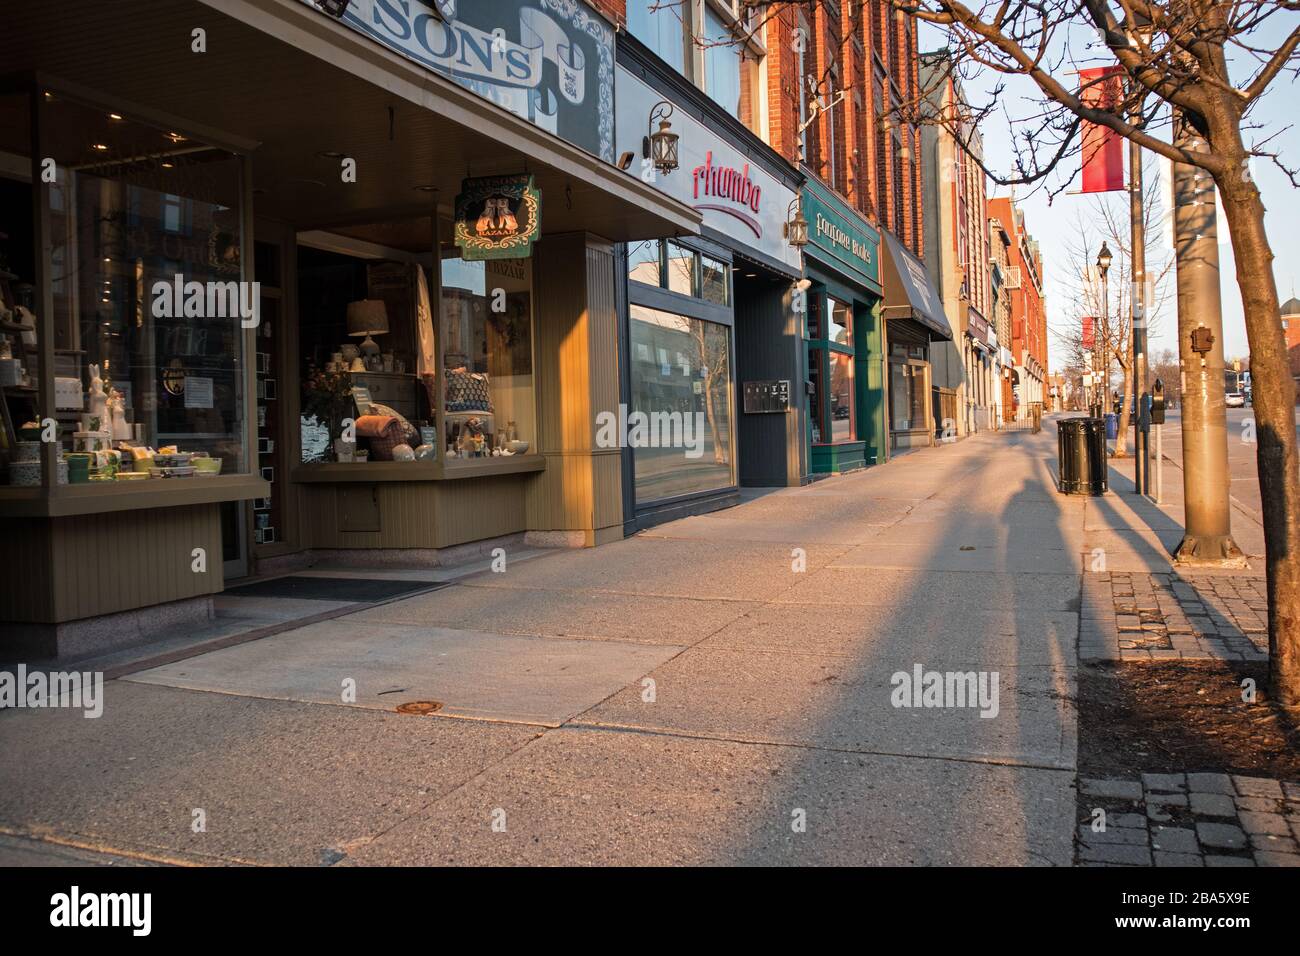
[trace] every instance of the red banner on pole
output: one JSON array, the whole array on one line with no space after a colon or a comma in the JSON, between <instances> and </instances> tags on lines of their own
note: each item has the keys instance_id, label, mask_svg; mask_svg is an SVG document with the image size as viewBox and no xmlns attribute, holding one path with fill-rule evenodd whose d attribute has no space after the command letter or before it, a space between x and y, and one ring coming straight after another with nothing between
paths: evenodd
<instances>
[{"instance_id":1,"label":"red banner on pole","mask_svg":"<svg viewBox=\"0 0 1300 956\"><path fill-rule=\"evenodd\" d=\"M1088 316L1082 317L1082 348L1086 351L1091 351L1095 345L1095 334L1096 322L1094 317Z\"/></svg>"},{"instance_id":2,"label":"red banner on pole","mask_svg":"<svg viewBox=\"0 0 1300 956\"><path fill-rule=\"evenodd\" d=\"M1089 193L1122 190L1124 186L1123 153L1122 136L1109 128L1085 121L1082 125L1082 193ZM1122 99L1122 66L1114 66L1081 70L1080 98L1084 106L1098 110L1113 111Z\"/></svg>"}]
</instances>

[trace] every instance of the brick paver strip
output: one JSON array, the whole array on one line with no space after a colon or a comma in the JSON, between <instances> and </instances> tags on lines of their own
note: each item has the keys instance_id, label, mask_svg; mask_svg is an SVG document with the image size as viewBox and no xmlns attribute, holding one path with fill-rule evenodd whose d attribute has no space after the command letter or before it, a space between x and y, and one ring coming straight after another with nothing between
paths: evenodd
<instances>
[{"instance_id":1,"label":"brick paver strip","mask_svg":"<svg viewBox=\"0 0 1300 956\"><path fill-rule=\"evenodd\" d=\"M1190 853L1168 852L1158 850L1153 853L1156 867L1201 867L1205 865L1202 857L1198 854Z\"/></svg>"},{"instance_id":2,"label":"brick paver strip","mask_svg":"<svg viewBox=\"0 0 1300 956\"><path fill-rule=\"evenodd\" d=\"M1278 811L1280 802L1277 798L1263 797L1249 797L1239 796L1234 799L1239 811L1263 813L1274 813Z\"/></svg>"},{"instance_id":3,"label":"brick paver strip","mask_svg":"<svg viewBox=\"0 0 1300 956\"><path fill-rule=\"evenodd\" d=\"M1186 778L1184 774L1142 773L1141 778L1143 786L1147 791L1153 791L1165 793L1184 793L1187 788Z\"/></svg>"},{"instance_id":4,"label":"brick paver strip","mask_svg":"<svg viewBox=\"0 0 1300 956\"><path fill-rule=\"evenodd\" d=\"M1256 834L1270 834L1282 836L1288 835L1288 827L1285 819L1281 814L1273 813L1262 813L1243 811L1237 815L1242 827L1247 833Z\"/></svg>"},{"instance_id":5,"label":"brick paver strip","mask_svg":"<svg viewBox=\"0 0 1300 956\"><path fill-rule=\"evenodd\" d=\"M1254 856L1259 866L1280 867L1300 867L1300 854L1282 853L1263 851L1256 851Z\"/></svg>"},{"instance_id":6,"label":"brick paver strip","mask_svg":"<svg viewBox=\"0 0 1300 956\"><path fill-rule=\"evenodd\" d=\"M1108 827L1129 828L1145 828L1148 824L1145 816L1137 813L1118 813L1107 815L1106 822Z\"/></svg>"},{"instance_id":7,"label":"brick paver strip","mask_svg":"<svg viewBox=\"0 0 1300 956\"><path fill-rule=\"evenodd\" d=\"M1233 781L1239 794L1247 796L1282 798L1283 794L1279 781L1273 779L1242 776L1233 776Z\"/></svg>"},{"instance_id":8,"label":"brick paver strip","mask_svg":"<svg viewBox=\"0 0 1300 956\"><path fill-rule=\"evenodd\" d=\"M1199 851L1196 835L1191 829L1172 827L1155 827L1151 834L1151 841L1153 849L1174 852L1194 853Z\"/></svg>"},{"instance_id":9,"label":"brick paver strip","mask_svg":"<svg viewBox=\"0 0 1300 956\"><path fill-rule=\"evenodd\" d=\"M1136 802L1142 799L1142 787L1140 783L1134 781L1087 779L1080 779L1080 791L1090 796L1131 800Z\"/></svg>"},{"instance_id":10,"label":"brick paver strip","mask_svg":"<svg viewBox=\"0 0 1300 956\"><path fill-rule=\"evenodd\" d=\"M1194 792L1189 795L1190 803L1190 810L1199 816L1205 816L1234 818L1238 812L1232 797L1219 793L1200 793Z\"/></svg>"},{"instance_id":11,"label":"brick paver strip","mask_svg":"<svg viewBox=\"0 0 1300 956\"><path fill-rule=\"evenodd\" d=\"M1212 855L1205 857L1205 865L1208 867L1252 867L1256 865L1253 860L1248 858Z\"/></svg>"},{"instance_id":12,"label":"brick paver strip","mask_svg":"<svg viewBox=\"0 0 1300 956\"><path fill-rule=\"evenodd\" d=\"M1085 576L1080 619L1107 629L1105 642L1095 632L1080 636L1081 657L1091 660L1099 658L1129 660L1215 659L1234 661L1267 659L1267 634L1260 612L1266 613L1267 604L1261 598L1263 578L1236 578L1208 575L1192 577L1138 573L1127 575L1112 572ZM1195 635L1197 643L1174 642L1173 635Z\"/></svg>"},{"instance_id":13,"label":"brick paver strip","mask_svg":"<svg viewBox=\"0 0 1300 956\"><path fill-rule=\"evenodd\" d=\"M1207 822L1198 822L1195 830L1200 841L1208 847L1213 847L1229 849L1242 849L1246 847L1246 835L1237 825Z\"/></svg>"},{"instance_id":14,"label":"brick paver strip","mask_svg":"<svg viewBox=\"0 0 1300 956\"><path fill-rule=\"evenodd\" d=\"M1188 773L1187 777L1190 790L1194 792L1222 794L1235 794L1231 779L1227 774L1213 773Z\"/></svg>"},{"instance_id":15,"label":"brick paver strip","mask_svg":"<svg viewBox=\"0 0 1300 956\"><path fill-rule=\"evenodd\" d=\"M1152 862L1150 851L1144 846L1136 846L1117 844L1089 846L1082 847L1080 851L1080 859L1086 861L1123 864L1133 866L1150 866Z\"/></svg>"}]
</instances>

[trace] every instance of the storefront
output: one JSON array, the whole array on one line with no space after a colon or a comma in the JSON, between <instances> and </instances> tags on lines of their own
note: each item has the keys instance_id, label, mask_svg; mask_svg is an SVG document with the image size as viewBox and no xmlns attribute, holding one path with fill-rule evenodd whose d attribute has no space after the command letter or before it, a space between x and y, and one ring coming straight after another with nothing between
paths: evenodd
<instances>
[{"instance_id":1,"label":"storefront","mask_svg":"<svg viewBox=\"0 0 1300 956\"><path fill-rule=\"evenodd\" d=\"M625 460L625 526L627 531L736 503L740 487L798 485L806 471L801 411L802 355L791 297L802 270L800 252L789 244L784 231L802 178L766 145L632 38L620 34L616 89L618 150L653 187L698 211L703 218L699 236L627 244L623 249L625 320L621 329L622 407L618 431ZM673 168L657 168L647 151L660 122L668 122L676 152Z\"/></svg>"},{"instance_id":2,"label":"storefront","mask_svg":"<svg viewBox=\"0 0 1300 956\"><path fill-rule=\"evenodd\" d=\"M886 230L883 234L885 258L884 300L885 335L888 363L888 407L891 450L932 445L939 439L956 437L956 391L932 387L930 352L933 342L952 348L952 332L939 295L922 262L906 248L898 238Z\"/></svg>"},{"instance_id":3,"label":"storefront","mask_svg":"<svg viewBox=\"0 0 1300 956\"><path fill-rule=\"evenodd\" d=\"M580 2L506 0L460 5L462 20L442 21L432 4L353 2L341 21L306 0L128 0L112 5L73 0L13 9L0 36L0 61L16 72L0 86L0 297L0 380L5 411L0 494L0 631L4 656L102 648L205 619L228 578L323 560L429 564L529 534L540 543L586 546L623 535L621 455L597 443L597 412L618 405L616 243L699 232L699 214L613 165L613 27ZM478 64L472 72L454 66L452 47Z\"/></svg>"},{"instance_id":4,"label":"storefront","mask_svg":"<svg viewBox=\"0 0 1300 956\"><path fill-rule=\"evenodd\" d=\"M802 210L809 227L809 243L804 249L806 277L810 280L803 332L810 388L806 392L810 471L814 473L837 473L884 462L888 455L884 394L885 371L881 313L880 234L840 198L816 179L809 178L802 192Z\"/></svg>"},{"instance_id":5,"label":"storefront","mask_svg":"<svg viewBox=\"0 0 1300 956\"><path fill-rule=\"evenodd\" d=\"M993 389L996 348L996 336L987 319L967 303L963 303L962 308L966 315L963 339L963 353L965 368L966 434L972 434L996 427L995 421Z\"/></svg>"}]
</instances>

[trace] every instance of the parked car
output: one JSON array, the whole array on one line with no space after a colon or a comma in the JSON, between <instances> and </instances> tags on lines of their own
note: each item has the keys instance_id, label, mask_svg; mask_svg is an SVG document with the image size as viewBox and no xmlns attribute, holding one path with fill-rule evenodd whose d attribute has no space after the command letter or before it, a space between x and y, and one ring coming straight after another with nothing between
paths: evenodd
<instances>
[{"instance_id":1,"label":"parked car","mask_svg":"<svg viewBox=\"0 0 1300 956\"><path fill-rule=\"evenodd\" d=\"M1245 395L1241 392L1230 392L1226 394L1225 401L1227 407L1232 408L1245 407Z\"/></svg>"}]
</instances>

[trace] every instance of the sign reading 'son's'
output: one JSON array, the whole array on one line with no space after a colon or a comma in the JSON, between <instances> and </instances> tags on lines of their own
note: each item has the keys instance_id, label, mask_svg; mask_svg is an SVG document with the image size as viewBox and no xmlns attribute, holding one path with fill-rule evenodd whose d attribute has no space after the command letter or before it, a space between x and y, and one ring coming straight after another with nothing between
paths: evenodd
<instances>
[{"instance_id":1,"label":"sign reading 'son's'","mask_svg":"<svg viewBox=\"0 0 1300 956\"><path fill-rule=\"evenodd\" d=\"M536 125L612 163L614 155L614 34L611 25L580 0L460 0L454 4L429 0L352 0L340 22ZM314 0L302 0L314 8Z\"/></svg>"}]
</instances>

